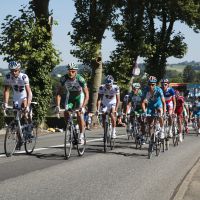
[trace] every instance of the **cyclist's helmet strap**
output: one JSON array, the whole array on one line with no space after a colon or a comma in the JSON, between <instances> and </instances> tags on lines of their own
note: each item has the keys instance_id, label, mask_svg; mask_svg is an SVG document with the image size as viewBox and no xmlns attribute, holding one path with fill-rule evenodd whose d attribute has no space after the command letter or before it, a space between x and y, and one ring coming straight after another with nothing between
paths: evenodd
<instances>
[{"instance_id":1,"label":"cyclist's helmet strap","mask_svg":"<svg viewBox=\"0 0 200 200\"><path fill-rule=\"evenodd\" d=\"M9 70L11 70L21 68L21 64L20 63L15 61L10 61L12 62L9 62L8 66Z\"/></svg>"}]
</instances>

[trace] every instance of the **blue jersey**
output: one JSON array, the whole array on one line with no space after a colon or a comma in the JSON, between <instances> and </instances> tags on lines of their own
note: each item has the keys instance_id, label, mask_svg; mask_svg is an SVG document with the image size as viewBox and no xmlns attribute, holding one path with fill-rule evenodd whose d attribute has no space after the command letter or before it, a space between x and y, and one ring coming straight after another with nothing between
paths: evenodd
<instances>
[{"instance_id":1,"label":"blue jersey","mask_svg":"<svg viewBox=\"0 0 200 200\"><path fill-rule=\"evenodd\" d=\"M152 95L150 92L150 90L148 86L144 89L143 97L142 98L143 100L146 99L148 103L147 107L152 109L161 108L162 108L162 103L161 98L165 97L164 96L163 92L161 88L157 86L154 87L154 91Z\"/></svg>"}]
</instances>

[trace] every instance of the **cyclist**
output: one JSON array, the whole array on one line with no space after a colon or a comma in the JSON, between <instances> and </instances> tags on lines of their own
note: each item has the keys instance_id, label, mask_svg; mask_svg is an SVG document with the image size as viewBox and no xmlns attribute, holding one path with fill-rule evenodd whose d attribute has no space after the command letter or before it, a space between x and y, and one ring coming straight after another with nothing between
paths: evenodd
<instances>
[{"instance_id":1,"label":"cyclist","mask_svg":"<svg viewBox=\"0 0 200 200\"><path fill-rule=\"evenodd\" d=\"M15 61L11 61L10 63L9 61L8 67L10 71L8 74L7 73L4 80L3 101L3 109L5 109L6 110L8 105L10 93L10 88L12 88L13 94L13 108L23 108L25 114L25 118L27 119L30 124L31 120L31 117L29 112L29 108L32 100L32 93L29 82L29 78L26 74L21 72L20 69L21 69L21 65L20 63ZM19 149L21 148L22 142L20 139L19 141L16 148ZM29 129L30 131L30 136L31 134L31 129Z\"/></svg>"},{"instance_id":2,"label":"cyclist","mask_svg":"<svg viewBox=\"0 0 200 200\"><path fill-rule=\"evenodd\" d=\"M142 99L142 109L145 114L147 113L148 114L152 115L156 113L160 114L161 115L166 114L166 107L164 95L162 90L160 87L156 86L157 80L157 78L153 76L150 76L148 80L148 86L145 88ZM159 117L160 127L161 127L160 136L161 139L164 139L165 135L164 133L164 129L163 122L164 122L162 117ZM150 124L154 123L153 122L152 118L148 119ZM150 132L151 134L151 129Z\"/></svg>"},{"instance_id":3,"label":"cyclist","mask_svg":"<svg viewBox=\"0 0 200 200\"><path fill-rule=\"evenodd\" d=\"M129 94L128 103L126 110L126 116L130 111L130 119L132 119L133 118L135 114L142 114L141 102L142 96L141 86L140 83L133 83L132 86L132 90ZM140 117L139 119L138 117L138 121L141 123ZM144 144L143 136L142 138L143 142ZM143 131L142 131L143 133L145 132Z\"/></svg>"},{"instance_id":4,"label":"cyclist","mask_svg":"<svg viewBox=\"0 0 200 200\"><path fill-rule=\"evenodd\" d=\"M84 128L85 126L83 114L85 110L85 106L86 106L88 102L89 96L88 88L85 80L82 76L77 73L78 69L77 65L73 63L71 63L67 65L67 73L63 76L60 78L60 82L58 88L57 87L56 102L56 113L59 113L60 111L61 97L64 92L66 92L65 106L64 104L65 110L64 114L66 122L69 115L70 110L75 109L79 110L77 113L77 119L80 130L80 136L79 141L81 144L84 143Z\"/></svg>"},{"instance_id":5,"label":"cyclist","mask_svg":"<svg viewBox=\"0 0 200 200\"><path fill-rule=\"evenodd\" d=\"M188 128L189 119L190 115L189 106L190 108L190 103L188 101L188 95L185 95L184 98L185 102L184 100L183 115L183 119L184 121L183 125L184 123L186 133L188 134L189 129Z\"/></svg>"},{"instance_id":6,"label":"cyclist","mask_svg":"<svg viewBox=\"0 0 200 200\"><path fill-rule=\"evenodd\" d=\"M120 91L118 86L114 84L114 78L110 75L108 75L105 79L105 84L101 85L99 88L97 103L97 113L98 113L100 109L104 114L102 115L103 125L104 127L105 115L106 112L110 114L112 126L112 137L115 138L116 138L116 114L119 106L120 100Z\"/></svg>"},{"instance_id":7,"label":"cyclist","mask_svg":"<svg viewBox=\"0 0 200 200\"><path fill-rule=\"evenodd\" d=\"M200 115L200 95L194 103L193 112L193 116L197 116L197 120L198 132L200 135L200 119L199 121Z\"/></svg>"},{"instance_id":8,"label":"cyclist","mask_svg":"<svg viewBox=\"0 0 200 200\"><path fill-rule=\"evenodd\" d=\"M175 90L176 103L176 107L175 112L177 115L178 123L179 137L179 141L181 142L183 141L182 132L182 122L183 118L184 102L184 97L179 94L181 93L177 90Z\"/></svg>"},{"instance_id":9,"label":"cyclist","mask_svg":"<svg viewBox=\"0 0 200 200\"><path fill-rule=\"evenodd\" d=\"M28 76L20 71L21 65L20 63L15 61L11 61L10 63L9 61L8 67L10 71L5 77L4 82L3 100L4 102L3 107L6 109L8 105L10 90L11 87L13 91L13 107L16 108L23 108L28 111L29 111L29 107L31 103L32 99L32 94L29 82L29 80Z\"/></svg>"},{"instance_id":10,"label":"cyclist","mask_svg":"<svg viewBox=\"0 0 200 200\"><path fill-rule=\"evenodd\" d=\"M162 79L161 82L161 86L164 94L166 106L167 111L169 115L169 137L172 137L172 115L175 111L176 107L176 102L175 93L174 89L169 86L169 80L167 79Z\"/></svg>"}]
</instances>

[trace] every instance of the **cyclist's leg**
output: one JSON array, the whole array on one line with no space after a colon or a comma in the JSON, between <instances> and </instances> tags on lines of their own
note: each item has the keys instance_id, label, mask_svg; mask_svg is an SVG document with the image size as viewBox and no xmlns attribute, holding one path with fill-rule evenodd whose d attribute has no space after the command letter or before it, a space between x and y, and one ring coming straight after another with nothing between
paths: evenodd
<instances>
[{"instance_id":1,"label":"cyclist's leg","mask_svg":"<svg viewBox=\"0 0 200 200\"><path fill-rule=\"evenodd\" d=\"M179 132L179 139L181 143L183 141L182 132L182 124L183 116L182 112L178 113L177 114L177 120Z\"/></svg>"},{"instance_id":2,"label":"cyclist's leg","mask_svg":"<svg viewBox=\"0 0 200 200\"><path fill-rule=\"evenodd\" d=\"M108 108L108 111L110 114L112 126L112 134L113 138L116 138L116 115L115 108L115 104L110 104Z\"/></svg>"}]
</instances>

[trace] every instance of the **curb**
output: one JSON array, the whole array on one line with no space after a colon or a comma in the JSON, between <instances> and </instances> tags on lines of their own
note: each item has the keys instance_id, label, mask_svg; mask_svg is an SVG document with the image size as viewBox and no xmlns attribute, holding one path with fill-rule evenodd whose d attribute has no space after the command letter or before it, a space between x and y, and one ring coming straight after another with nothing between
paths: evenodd
<instances>
[{"instance_id":1,"label":"curb","mask_svg":"<svg viewBox=\"0 0 200 200\"><path fill-rule=\"evenodd\" d=\"M181 200L183 199L186 192L190 183L191 183L191 181L195 173L200 167L200 156L192 167L187 173L184 177L180 184L178 185L176 191L175 189L175 193L172 197L171 200Z\"/></svg>"}]
</instances>

